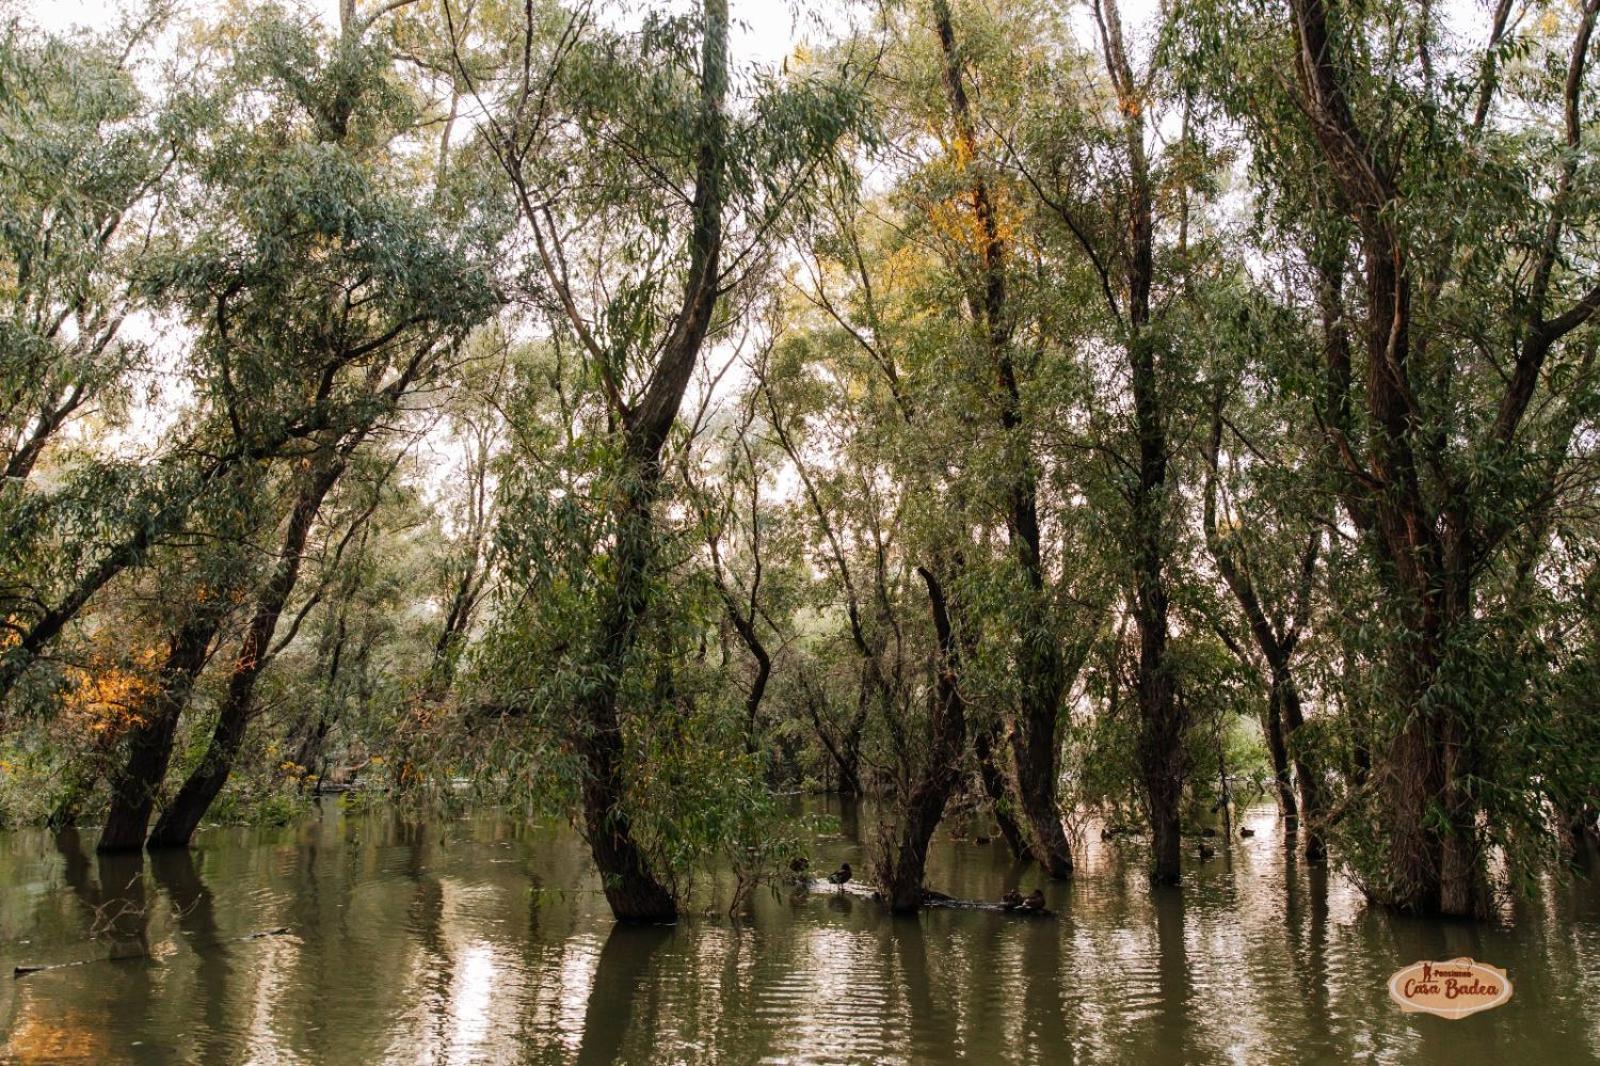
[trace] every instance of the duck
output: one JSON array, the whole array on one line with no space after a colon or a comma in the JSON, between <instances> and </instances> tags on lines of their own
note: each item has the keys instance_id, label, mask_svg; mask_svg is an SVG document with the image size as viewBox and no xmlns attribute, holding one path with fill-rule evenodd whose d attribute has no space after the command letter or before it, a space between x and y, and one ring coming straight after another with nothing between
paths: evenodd
<instances>
[{"instance_id":1,"label":"duck","mask_svg":"<svg viewBox=\"0 0 1600 1066\"><path fill-rule=\"evenodd\" d=\"M1008 909L1016 909L1020 907L1024 904L1024 898L1018 889L1012 888L1004 893L1002 900L1003 905Z\"/></svg>"},{"instance_id":2,"label":"duck","mask_svg":"<svg viewBox=\"0 0 1600 1066\"><path fill-rule=\"evenodd\" d=\"M1027 911L1036 912L1044 910L1045 906L1045 898L1041 889L1035 888L1026 899L1022 900L1022 908Z\"/></svg>"},{"instance_id":3,"label":"duck","mask_svg":"<svg viewBox=\"0 0 1600 1066\"><path fill-rule=\"evenodd\" d=\"M1199 845L1199 858L1203 861L1207 861L1215 857L1215 850L1210 846L1203 843Z\"/></svg>"},{"instance_id":4,"label":"duck","mask_svg":"<svg viewBox=\"0 0 1600 1066\"><path fill-rule=\"evenodd\" d=\"M853 875L849 862L843 862L837 871L829 875L828 881L836 886L842 892L843 886L851 880Z\"/></svg>"},{"instance_id":5,"label":"duck","mask_svg":"<svg viewBox=\"0 0 1600 1066\"><path fill-rule=\"evenodd\" d=\"M1242 838L1249 838L1255 836L1255 830L1247 827L1241 827L1239 832Z\"/></svg>"},{"instance_id":6,"label":"duck","mask_svg":"<svg viewBox=\"0 0 1600 1066\"><path fill-rule=\"evenodd\" d=\"M987 845L991 843L992 837L981 834L973 837L975 845Z\"/></svg>"},{"instance_id":7,"label":"duck","mask_svg":"<svg viewBox=\"0 0 1600 1066\"><path fill-rule=\"evenodd\" d=\"M1201 829L1201 836L1207 838L1213 838L1218 835L1216 829L1208 826Z\"/></svg>"}]
</instances>

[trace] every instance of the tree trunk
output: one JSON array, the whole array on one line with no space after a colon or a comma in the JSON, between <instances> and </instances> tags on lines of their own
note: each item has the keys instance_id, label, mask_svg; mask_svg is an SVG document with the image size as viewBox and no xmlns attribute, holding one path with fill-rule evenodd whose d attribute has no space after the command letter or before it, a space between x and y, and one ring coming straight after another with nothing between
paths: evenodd
<instances>
[{"instance_id":1,"label":"tree trunk","mask_svg":"<svg viewBox=\"0 0 1600 1066\"><path fill-rule=\"evenodd\" d=\"M134 851L144 847L149 820L169 764L177 726L194 680L205 665L210 644L220 625L222 613L219 605L203 605L174 635L159 675L157 691L142 709L144 719L130 731L126 761L112 776L110 809L96 850L103 852Z\"/></svg>"},{"instance_id":2,"label":"tree trunk","mask_svg":"<svg viewBox=\"0 0 1600 1066\"><path fill-rule=\"evenodd\" d=\"M253 694L283 610L297 582L306 543L322 502L344 470L347 451L322 455L305 477L292 509L278 561L261 592L240 647L207 751L158 821L149 841L150 847L187 847L193 834L230 775L232 764L245 739L253 703Z\"/></svg>"},{"instance_id":3,"label":"tree trunk","mask_svg":"<svg viewBox=\"0 0 1600 1066\"><path fill-rule=\"evenodd\" d=\"M1134 617L1140 639L1135 699L1140 713L1139 756L1153 836L1151 880L1159 884L1177 884L1180 878L1180 805L1186 769L1183 742L1186 721L1175 694L1175 681L1168 655L1168 597L1164 574L1163 504L1167 458L1165 434L1162 427L1151 339L1141 333L1132 343L1133 381L1140 464L1133 510L1134 574L1135 592Z\"/></svg>"},{"instance_id":4,"label":"tree trunk","mask_svg":"<svg viewBox=\"0 0 1600 1066\"><path fill-rule=\"evenodd\" d=\"M1183 742L1187 719L1176 697L1176 680L1168 653L1169 597L1166 585L1168 467L1169 455L1155 341L1150 329L1154 260L1153 188L1144 138L1142 95L1126 53L1116 0L1102 0L1102 41L1107 69L1118 96L1126 167L1126 227L1120 251L1126 288L1125 347L1129 363L1138 464L1130 491L1128 537L1133 588L1132 614L1139 640L1135 693L1140 725L1137 751L1153 838L1151 879L1158 884L1176 884L1180 877L1180 805L1186 770Z\"/></svg>"},{"instance_id":5,"label":"tree trunk","mask_svg":"<svg viewBox=\"0 0 1600 1066\"><path fill-rule=\"evenodd\" d=\"M1325 0L1291 0L1306 108L1342 201L1359 228L1366 288L1367 416L1369 427L1365 467L1336 423L1329 439L1352 486L1345 491L1346 509L1376 561L1406 637L1389 650L1396 682L1391 697L1405 717L1383 755L1383 816L1388 832L1386 867L1368 882L1368 892L1381 901L1406 911L1476 915L1484 901L1475 804L1465 784L1474 771L1465 708L1434 688L1459 626L1471 617L1473 558L1481 558L1485 544L1471 542L1467 487L1447 484L1437 507L1423 491L1418 467L1438 464L1437 447L1418 411L1410 375L1412 267L1396 206L1403 198L1394 174L1372 149L1348 100ZM1536 265L1531 300L1533 325L1514 367L1491 434L1491 447L1508 445L1532 393L1554 324L1542 320L1544 265ZM1349 368L1337 346L1329 348L1330 376L1348 388ZM1570 321L1579 325L1592 310Z\"/></svg>"},{"instance_id":6,"label":"tree trunk","mask_svg":"<svg viewBox=\"0 0 1600 1066\"><path fill-rule=\"evenodd\" d=\"M1301 731L1304 722L1298 690L1290 678L1284 678L1280 686L1279 702L1284 731L1293 745L1292 760L1295 780L1300 796L1306 858L1312 862L1323 862L1326 857L1323 820L1324 814L1321 783Z\"/></svg>"},{"instance_id":7,"label":"tree trunk","mask_svg":"<svg viewBox=\"0 0 1600 1066\"><path fill-rule=\"evenodd\" d=\"M959 781L961 758L966 739L965 700L958 685L961 665L958 639L951 623L951 613L943 586L929 568L917 568L927 588L939 645L939 654L926 760L904 803L899 836L887 855L879 875L880 886L894 914L915 914L921 907L927 850L949 798Z\"/></svg>"},{"instance_id":8,"label":"tree trunk","mask_svg":"<svg viewBox=\"0 0 1600 1066\"><path fill-rule=\"evenodd\" d=\"M1020 721L1027 723L1026 728L1013 736L1013 750L1017 763L1017 786L1022 808L1031 831L1031 853L1051 878L1064 879L1070 876L1074 865L1056 797L1057 771L1057 714L1054 706L1044 707L1029 699L1033 707L1025 709ZM1037 690L1040 684L1027 685Z\"/></svg>"},{"instance_id":9,"label":"tree trunk","mask_svg":"<svg viewBox=\"0 0 1600 1066\"><path fill-rule=\"evenodd\" d=\"M1287 748L1284 739L1284 725L1281 711L1282 701L1282 689L1274 682L1270 686L1263 730L1266 738L1272 765L1275 787L1281 815L1292 834L1298 826L1298 809Z\"/></svg>"},{"instance_id":10,"label":"tree trunk","mask_svg":"<svg viewBox=\"0 0 1600 1066\"><path fill-rule=\"evenodd\" d=\"M983 786L991 802L991 810L1011 854L1019 860L1030 855L1028 843L1011 812L1012 795L1002 768L997 763L993 742L993 728L978 731L974 739L974 749Z\"/></svg>"}]
</instances>

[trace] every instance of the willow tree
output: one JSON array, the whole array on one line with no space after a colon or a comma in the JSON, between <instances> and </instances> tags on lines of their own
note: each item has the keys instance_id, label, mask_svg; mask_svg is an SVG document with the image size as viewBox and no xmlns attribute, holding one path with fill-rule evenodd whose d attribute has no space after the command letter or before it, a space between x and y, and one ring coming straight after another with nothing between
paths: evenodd
<instances>
[{"instance_id":1,"label":"willow tree","mask_svg":"<svg viewBox=\"0 0 1600 1066\"><path fill-rule=\"evenodd\" d=\"M200 763L166 810L151 844L184 845L225 782L249 721L254 688L281 614L298 580L301 558L321 504L348 466L351 455L418 382L438 373L441 358L492 307L493 293L473 256L483 250L483 235L469 225L447 240L433 218L404 195L410 178L386 158L411 117L385 48L364 35L371 22L353 14L332 42L308 19L267 8L223 45L220 82L206 95L218 133L185 153L188 220L194 225L160 244L148 269L147 289L189 317L196 330L190 370L198 388L195 420L204 444L219 439L218 452L239 457L194 506L201 510L226 507L239 480L257 491L240 509L265 508L272 516L261 539L273 539L282 515L283 531L263 573L213 594L252 603L212 738ZM163 696L161 708L130 730L128 762L117 776L102 851L142 846L154 796L161 787L188 683ZM192 635L179 681L205 661ZM281 466L281 507L261 491ZM261 441L275 441L271 451L255 451ZM188 521L175 517L182 537Z\"/></svg>"},{"instance_id":2,"label":"willow tree","mask_svg":"<svg viewBox=\"0 0 1600 1066\"><path fill-rule=\"evenodd\" d=\"M1064 441L1095 457L1102 473L1083 482L1106 516L1098 537L1113 550L1137 649L1132 674L1138 728L1137 751L1143 798L1153 833L1152 876L1159 883L1177 883L1180 873L1180 814L1187 773L1185 750L1187 718L1177 657L1172 651L1172 602L1185 534L1180 443L1188 433L1205 323L1194 296L1214 272L1218 251L1206 210L1208 181L1216 163L1191 134L1182 97L1171 93L1162 55L1131 52L1117 4L1102 0L1092 5L1092 42L1080 42L1069 28L1058 28L1053 56L1035 69L1010 157L1028 187L1046 257L1046 274L1060 286L1062 303L1076 303L1077 340L1097 394ZM1169 15L1163 11L1155 28L1160 34Z\"/></svg>"},{"instance_id":3,"label":"willow tree","mask_svg":"<svg viewBox=\"0 0 1600 1066\"><path fill-rule=\"evenodd\" d=\"M409 134L410 108L402 103L393 58L370 17L352 3L342 6L339 34L319 68L303 68L306 39L291 48L247 46L235 61L256 75L251 91L271 87L282 95L270 118L301 125L308 142L337 151L355 187L345 209L355 215L324 232L346 260L321 278L322 291L296 292L294 302L316 315L338 315L338 330L322 341L334 364L343 364L348 411L330 427L309 437L291 458L282 531L272 564L261 574L211 738L199 763L167 805L150 838L150 846L185 846L228 779L252 716L255 690L282 616L298 583L303 555L324 500L343 476L357 448L397 417L410 392L446 377L451 352L493 307L494 295L477 258L493 245L497 227L471 217L472 189L458 188L455 206L433 199L408 202L401 190L409 175L383 166L382 155ZM203 334L219 365L270 352L276 343L304 344L306 337L276 302L259 298L283 280L317 276L292 255L285 263L259 263L223 285L204 284L199 297L233 320L229 330ZM181 254L172 285L182 292L186 274L216 271L206 249ZM241 170L258 182L272 167L247 144L230 146L222 154L237 166L237 153L255 164ZM290 230L297 219L251 218L256 227ZM376 256L391 256L390 265L373 270ZM451 151L448 142L439 145L440 159ZM231 190L218 188L226 205Z\"/></svg>"},{"instance_id":4,"label":"willow tree","mask_svg":"<svg viewBox=\"0 0 1600 1066\"><path fill-rule=\"evenodd\" d=\"M462 81L485 107L485 141L502 165L531 243L530 296L547 311L550 329L580 352L600 402L585 492L594 503L584 551L600 574L581 606L586 632L574 633L564 660L545 668L571 682L560 730L577 755L582 826L618 920L663 920L676 914L674 895L636 837L629 807L628 721L669 715L673 655L648 672L653 682L640 686L640 661L653 646L640 635L658 585L658 516L668 484L664 454L693 375L718 331L723 304L766 259L778 231L852 118L850 80L819 73L785 80L757 72L748 95L730 89L727 0L707 0L697 12L681 16L646 13L637 28L606 29L592 8L528 7L502 38L482 19L478 33L461 28L455 61ZM536 605L542 592L538 560L522 559L523 596ZM508 508L504 526L538 523L536 512ZM516 705L542 704L535 689L511 694Z\"/></svg>"},{"instance_id":5,"label":"willow tree","mask_svg":"<svg viewBox=\"0 0 1600 1066\"><path fill-rule=\"evenodd\" d=\"M1020 358L1019 314L1012 249L1001 216L1003 191L985 170L992 165L980 148L978 120L968 91L966 63L947 0L935 0L931 11L948 117L947 140L970 213L971 251L964 272L969 278L967 304L995 383L992 416L999 439L997 471L1006 536L1017 578L1019 612L1011 655L1017 690L1011 734L1017 797L1031 835L1031 852L1051 877L1065 878L1074 866L1056 798L1062 702L1072 668L1065 653L1052 600L1052 583L1042 526L1035 428L1023 396L1028 359Z\"/></svg>"},{"instance_id":6,"label":"willow tree","mask_svg":"<svg viewBox=\"0 0 1600 1066\"><path fill-rule=\"evenodd\" d=\"M28 480L46 450L67 424L126 387L126 373L137 365L144 349L123 328L130 313L140 307L131 270L148 242L183 127L180 117L164 115L139 88L138 79L154 36L164 28L164 12L158 7L143 18L91 36L67 39L33 31L13 18L0 31L0 151L5 159L0 171L0 260L7 264L0 294L0 369L4 398L0 413L0 459L10 492Z\"/></svg>"},{"instance_id":7,"label":"willow tree","mask_svg":"<svg viewBox=\"0 0 1600 1066\"><path fill-rule=\"evenodd\" d=\"M1544 701L1528 698L1539 671L1527 658L1526 619L1511 588L1548 548L1553 519L1590 458L1585 433L1596 391L1587 326L1600 304L1594 260L1593 145L1585 115L1593 103L1592 42L1597 5L1590 2L1518 23L1505 2L1468 36L1447 34L1431 6L1395 2L1363 14L1328 0L1295 0L1264 11L1224 4L1196 6L1184 36L1198 67L1216 71L1210 92L1243 122L1253 141L1273 226L1272 253L1301 266L1308 280L1296 294L1324 310L1321 334L1313 333L1322 431L1345 522L1357 538L1368 584L1340 609L1355 624L1344 634L1375 667L1352 679L1371 722L1372 772L1345 799L1341 836L1371 896L1406 910L1466 915L1486 909L1489 853L1498 845L1519 856L1543 822L1540 797L1557 785L1544 770L1555 734Z\"/></svg>"}]
</instances>

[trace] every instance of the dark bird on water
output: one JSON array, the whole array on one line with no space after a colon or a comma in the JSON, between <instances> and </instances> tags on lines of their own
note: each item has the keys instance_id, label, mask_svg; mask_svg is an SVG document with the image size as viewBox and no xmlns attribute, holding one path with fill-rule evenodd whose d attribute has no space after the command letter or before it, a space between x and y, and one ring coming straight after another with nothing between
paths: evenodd
<instances>
[{"instance_id":1,"label":"dark bird on water","mask_svg":"<svg viewBox=\"0 0 1600 1066\"><path fill-rule=\"evenodd\" d=\"M852 879L852 872L849 862L841 863L840 868L828 876L828 881L836 886L841 892L844 885Z\"/></svg>"},{"instance_id":2,"label":"dark bird on water","mask_svg":"<svg viewBox=\"0 0 1600 1066\"><path fill-rule=\"evenodd\" d=\"M1016 888L1012 888L1005 893L1002 898L1002 903L1009 909L1015 909L1023 905L1024 899L1020 892Z\"/></svg>"},{"instance_id":3,"label":"dark bird on water","mask_svg":"<svg viewBox=\"0 0 1600 1066\"><path fill-rule=\"evenodd\" d=\"M1208 845L1202 843L1199 847L1199 856L1202 861L1206 861L1215 857L1215 850Z\"/></svg>"},{"instance_id":4,"label":"dark bird on water","mask_svg":"<svg viewBox=\"0 0 1600 1066\"><path fill-rule=\"evenodd\" d=\"M1255 833L1255 830L1247 827L1240 827L1240 836L1244 838L1254 837Z\"/></svg>"},{"instance_id":5,"label":"dark bird on water","mask_svg":"<svg viewBox=\"0 0 1600 1066\"><path fill-rule=\"evenodd\" d=\"M1045 898L1041 889L1035 888L1031 894L1021 902L1023 909L1029 911L1042 911L1045 906Z\"/></svg>"}]
</instances>

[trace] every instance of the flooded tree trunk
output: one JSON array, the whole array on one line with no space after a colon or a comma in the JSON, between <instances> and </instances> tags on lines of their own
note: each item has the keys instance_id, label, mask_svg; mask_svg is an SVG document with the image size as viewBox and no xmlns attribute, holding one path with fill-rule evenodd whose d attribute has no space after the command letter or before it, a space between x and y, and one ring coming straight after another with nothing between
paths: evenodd
<instances>
[{"instance_id":1,"label":"flooded tree trunk","mask_svg":"<svg viewBox=\"0 0 1600 1066\"><path fill-rule=\"evenodd\" d=\"M889 847L879 874L880 886L893 913L908 914L920 911L928 846L961 775L960 765L966 741L965 698L958 687L962 661L945 590L938 577L925 566L917 569L926 586L938 641L939 656L928 733L928 743L925 761L905 800L897 840Z\"/></svg>"},{"instance_id":2,"label":"flooded tree trunk","mask_svg":"<svg viewBox=\"0 0 1600 1066\"><path fill-rule=\"evenodd\" d=\"M1324 813L1321 782L1301 730L1304 722L1298 689L1290 679L1286 677L1277 685L1280 716L1285 734L1294 741L1292 760L1295 781L1300 795L1300 810L1303 815L1304 848L1307 859L1313 862L1322 862L1326 856L1323 821Z\"/></svg>"},{"instance_id":3,"label":"flooded tree trunk","mask_svg":"<svg viewBox=\"0 0 1600 1066\"><path fill-rule=\"evenodd\" d=\"M233 666L228 686L206 753L158 820L149 842L151 847L187 847L207 810L225 785L245 737L253 705L253 695L282 612L297 583L306 543L322 502L345 469L343 454L331 453L320 457L306 474L292 508L277 563L261 591Z\"/></svg>"},{"instance_id":4,"label":"flooded tree trunk","mask_svg":"<svg viewBox=\"0 0 1600 1066\"><path fill-rule=\"evenodd\" d=\"M1184 746L1185 717L1177 696L1168 650L1168 599L1164 571L1163 501L1166 477L1167 452L1158 399L1151 339L1139 334L1132 345L1133 377L1140 462L1133 509L1134 618L1139 640L1135 693L1140 722L1138 753L1153 837L1151 878L1157 884L1176 884L1180 878L1180 806L1186 770Z\"/></svg>"},{"instance_id":5,"label":"flooded tree trunk","mask_svg":"<svg viewBox=\"0 0 1600 1066\"><path fill-rule=\"evenodd\" d=\"M1169 652L1169 597L1166 581L1169 446L1155 338L1151 328L1151 295L1155 271L1153 187L1145 141L1143 93L1127 56L1120 16L1114 0L1102 0L1100 29L1106 70L1117 95L1120 114L1125 225L1119 230L1113 259L1103 259L1084 241L1093 267L1097 270L1110 312L1123 323L1133 405L1133 428L1136 445L1135 466L1125 488L1127 563L1132 579L1131 616L1138 638L1134 693L1138 716L1137 753L1145 807L1153 833L1151 877L1155 883L1176 884L1180 875L1180 806L1186 771L1184 744L1186 717L1176 694L1176 679ZM1112 287L1123 287L1124 300L1120 303Z\"/></svg>"},{"instance_id":6,"label":"flooded tree trunk","mask_svg":"<svg viewBox=\"0 0 1600 1066\"><path fill-rule=\"evenodd\" d=\"M1296 829L1298 821L1298 810L1287 747L1284 740L1284 728L1281 710L1282 701L1281 690L1274 684L1270 686L1263 725L1263 729L1272 765L1274 784L1281 816L1292 833Z\"/></svg>"},{"instance_id":7,"label":"flooded tree trunk","mask_svg":"<svg viewBox=\"0 0 1600 1066\"><path fill-rule=\"evenodd\" d=\"M672 921L677 916L676 901L668 889L653 875L646 856L633 835L631 821L622 804L627 787L623 775L625 743L618 705L620 684L648 599L654 535L651 510L659 474L653 461L639 467L634 483L623 488L628 495L619 522L614 562L616 574L593 658L602 671L601 680L578 707L580 732L575 743L586 765L581 794L585 835L602 878L603 890L616 920L630 922Z\"/></svg>"},{"instance_id":8,"label":"flooded tree trunk","mask_svg":"<svg viewBox=\"0 0 1600 1066\"><path fill-rule=\"evenodd\" d=\"M1555 344L1590 320L1600 305L1590 294L1550 318L1551 280L1567 225L1560 206L1576 178L1576 151L1582 134L1578 98L1599 6L1588 4L1581 11L1565 82L1566 158L1542 243L1529 257L1527 291L1510 314L1517 343L1485 433L1472 444L1487 464L1444 476L1446 438L1474 418L1440 420L1438 404L1419 405L1412 375L1413 345L1426 345L1427 330L1414 337L1410 328L1415 264L1395 206L1406 201L1402 178L1362 129L1344 84L1349 72L1336 58L1343 27L1329 27L1340 12L1322 0L1292 0L1290 7L1299 44L1303 98L1342 208L1357 226L1365 287L1366 454L1357 456L1342 420L1330 422L1329 447L1343 469L1345 509L1374 561L1398 621L1389 648L1392 704L1399 719L1387 743L1375 735L1368 782L1377 781L1387 862L1368 879L1369 895L1404 910L1474 917L1485 908L1484 853L1473 780L1479 770L1473 738L1485 729L1485 694L1462 691L1451 656L1463 654L1463 628L1481 623L1474 610L1474 583L1497 547L1529 517L1528 510L1500 509L1500 487L1482 488L1530 456L1515 445L1518 432L1546 376L1542 366ZM1338 393L1349 391L1352 372L1346 352L1328 347L1329 377ZM1552 464L1528 490L1548 493L1559 467Z\"/></svg>"},{"instance_id":9,"label":"flooded tree trunk","mask_svg":"<svg viewBox=\"0 0 1600 1066\"><path fill-rule=\"evenodd\" d=\"M1056 710L1035 706L1031 712L1025 712L1023 718L1030 723L1025 735L1014 735L1013 748L1017 763L1017 786L1022 808L1027 818L1032 840L1031 853L1051 878L1062 879L1069 877L1074 865L1057 801L1057 749Z\"/></svg>"},{"instance_id":10,"label":"flooded tree trunk","mask_svg":"<svg viewBox=\"0 0 1600 1066\"><path fill-rule=\"evenodd\" d=\"M1384 816L1388 830L1388 861L1383 880L1368 889L1380 901L1407 912L1465 917L1483 916L1487 902L1475 804L1463 784L1471 773L1472 756L1460 710L1442 700L1426 701L1423 696L1436 678L1439 667L1431 656L1446 643L1438 631L1425 626L1414 648L1395 650L1411 673L1400 704L1411 709L1384 755Z\"/></svg>"},{"instance_id":11,"label":"flooded tree trunk","mask_svg":"<svg viewBox=\"0 0 1600 1066\"><path fill-rule=\"evenodd\" d=\"M110 807L97 850L104 852L142 850L157 795L163 783L171 757L177 726L194 680L205 666L211 642L219 627L222 614L220 605L205 604L195 611L171 639L169 649L158 676L157 690L142 709L144 719L130 731L125 762L112 774Z\"/></svg>"},{"instance_id":12,"label":"flooded tree trunk","mask_svg":"<svg viewBox=\"0 0 1600 1066\"><path fill-rule=\"evenodd\" d=\"M1222 830L1224 838L1231 838L1233 830L1233 797L1227 759L1226 746L1220 719L1213 734L1218 757L1219 795L1218 804L1222 818Z\"/></svg>"}]
</instances>

